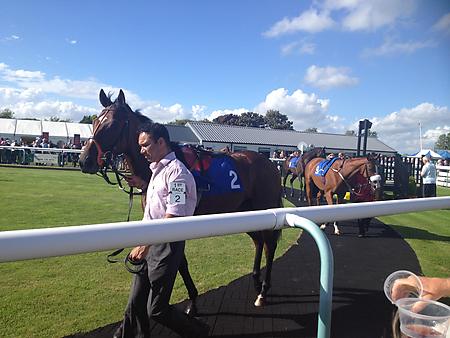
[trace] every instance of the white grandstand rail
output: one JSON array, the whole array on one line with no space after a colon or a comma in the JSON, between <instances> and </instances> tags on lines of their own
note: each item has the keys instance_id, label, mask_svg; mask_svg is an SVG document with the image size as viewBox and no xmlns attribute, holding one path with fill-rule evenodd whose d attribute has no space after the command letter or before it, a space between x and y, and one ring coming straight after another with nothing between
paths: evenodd
<instances>
[{"instance_id":1,"label":"white grandstand rail","mask_svg":"<svg viewBox=\"0 0 450 338\"><path fill-rule=\"evenodd\" d=\"M443 209L450 208L450 197L431 198L373 202L342 205L295 208L281 208L258 211L197 216L158 220L113 223L92 225L38 229L7 231L0 232L0 262L13 261L84 253L145 244L150 244L216 236L262 230L279 229L286 227L286 215L290 213L306 218L316 223L354 219L428 210Z\"/></svg>"},{"instance_id":2,"label":"white grandstand rail","mask_svg":"<svg viewBox=\"0 0 450 338\"><path fill-rule=\"evenodd\" d=\"M449 187L450 187L450 166L438 166L440 165L436 166L437 172L436 183L438 186Z\"/></svg>"},{"instance_id":3,"label":"white grandstand rail","mask_svg":"<svg viewBox=\"0 0 450 338\"><path fill-rule=\"evenodd\" d=\"M15 146L0 146L0 149L8 149L13 151L18 150L29 150L33 152L50 153L80 153L83 151L79 149L74 149L54 148L45 148L35 147Z\"/></svg>"}]
</instances>

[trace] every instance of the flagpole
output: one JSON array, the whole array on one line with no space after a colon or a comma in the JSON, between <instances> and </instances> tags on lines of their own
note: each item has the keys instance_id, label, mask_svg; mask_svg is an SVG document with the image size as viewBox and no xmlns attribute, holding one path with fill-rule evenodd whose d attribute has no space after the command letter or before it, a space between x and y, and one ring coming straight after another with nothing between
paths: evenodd
<instances>
[{"instance_id":1,"label":"flagpole","mask_svg":"<svg viewBox=\"0 0 450 338\"><path fill-rule=\"evenodd\" d=\"M420 150L424 149L423 148L422 139L422 133L421 122L417 123L419 124L419 132L420 146Z\"/></svg>"}]
</instances>

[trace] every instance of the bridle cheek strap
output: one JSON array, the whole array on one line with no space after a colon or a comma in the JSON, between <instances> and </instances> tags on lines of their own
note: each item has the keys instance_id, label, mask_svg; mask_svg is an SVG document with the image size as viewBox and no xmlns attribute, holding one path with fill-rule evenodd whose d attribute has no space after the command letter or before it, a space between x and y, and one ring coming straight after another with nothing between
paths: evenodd
<instances>
[{"instance_id":1,"label":"bridle cheek strap","mask_svg":"<svg viewBox=\"0 0 450 338\"><path fill-rule=\"evenodd\" d=\"M96 146L97 152L97 163L100 168L102 168L104 165L104 158L103 156L104 154L99 143L93 138L90 138L90 141Z\"/></svg>"}]
</instances>

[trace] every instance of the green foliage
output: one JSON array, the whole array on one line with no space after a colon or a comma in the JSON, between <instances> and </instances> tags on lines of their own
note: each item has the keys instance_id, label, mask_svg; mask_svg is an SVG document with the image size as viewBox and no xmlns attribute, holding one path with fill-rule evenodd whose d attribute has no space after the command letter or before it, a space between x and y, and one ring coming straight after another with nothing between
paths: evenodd
<instances>
[{"instance_id":1,"label":"green foliage","mask_svg":"<svg viewBox=\"0 0 450 338\"><path fill-rule=\"evenodd\" d=\"M315 127L311 127L313 128L308 128L304 130L304 132L309 133L317 133L318 131L319 130Z\"/></svg>"},{"instance_id":2,"label":"green foliage","mask_svg":"<svg viewBox=\"0 0 450 338\"><path fill-rule=\"evenodd\" d=\"M0 113L0 118L13 119L15 114L14 112L7 108L3 109Z\"/></svg>"},{"instance_id":3,"label":"green foliage","mask_svg":"<svg viewBox=\"0 0 450 338\"><path fill-rule=\"evenodd\" d=\"M92 124L95 118L96 120L97 116L97 115L93 114L95 115L84 115L82 119L78 122L81 123L88 124Z\"/></svg>"},{"instance_id":4,"label":"green foliage","mask_svg":"<svg viewBox=\"0 0 450 338\"><path fill-rule=\"evenodd\" d=\"M234 114L227 114L219 116L217 118L213 119L214 124L215 123L229 125L235 125L235 126L239 125L239 116Z\"/></svg>"},{"instance_id":5,"label":"green foliage","mask_svg":"<svg viewBox=\"0 0 450 338\"><path fill-rule=\"evenodd\" d=\"M288 119L287 115L282 114L277 110L268 110L266 113L265 118L267 126L271 128L272 129L278 129L293 130L293 122L288 120Z\"/></svg>"},{"instance_id":6,"label":"green foliage","mask_svg":"<svg viewBox=\"0 0 450 338\"><path fill-rule=\"evenodd\" d=\"M174 121L168 122L169 125L176 125L185 126L187 122L191 122L194 120L188 119L177 119Z\"/></svg>"},{"instance_id":7,"label":"green foliage","mask_svg":"<svg viewBox=\"0 0 450 338\"><path fill-rule=\"evenodd\" d=\"M413 176L409 176L408 181L408 196L412 197L417 196L417 185Z\"/></svg>"},{"instance_id":8,"label":"green foliage","mask_svg":"<svg viewBox=\"0 0 450 338\"><path fill-rule=\"evenodd\" d=\"M252 112L246 112L239 116L239 125L249 127L264 128L266 124L266 119L262 115Z\"/></svg>"},{"instance_id":9,"label":"green foliage","mask_svg":"<svg viewBox=\"0 0 450 338\"><path fill-rule=\"evenodd\" d=\"M72 122L72 120L70 119L63 119L57 116L54 116L50 117L50 119L45 119L50 121L53 122Z\"/></svg>"},{"instance_id":10,"label":"green foliage","mask_svg":"<svg viewBox=\"0 0 450 338\"><path fill-rule=\"evenodd\" d=\"M450 148L450 133L446 133L448 134L441 134L435 144L435 149L445 150L449 150Z\"/></svg>"},{"instance_id":11,"label":"green foliage","mask_svg":"<svg viewBox=\"0 0 450 338\"><path fill-rule=\"evenodd\" d=\"M347 130L344 135L349 136L356 136L356 131L354 130Z\"/></svg>"}]
</instances>

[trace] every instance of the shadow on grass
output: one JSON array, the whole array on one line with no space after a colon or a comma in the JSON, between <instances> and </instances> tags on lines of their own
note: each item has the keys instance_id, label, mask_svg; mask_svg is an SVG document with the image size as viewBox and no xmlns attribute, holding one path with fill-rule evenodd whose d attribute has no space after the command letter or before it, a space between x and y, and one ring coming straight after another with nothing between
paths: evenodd
<instances>
[{"instance_id":1,"label":"shadow on grass","mask_svg":"<svg viewBox=\"0 0 450 338\"><path fill-rule=\"evenodd\" d=\"M391 227L392 227L401 234L402 237L406 239L412 239L429 240L446 242L450 242L450 236L439 235L428 231L426 230L415 228L411 228L406 226L395 224L386 224Z\"/></svg>"}]
</instances>

